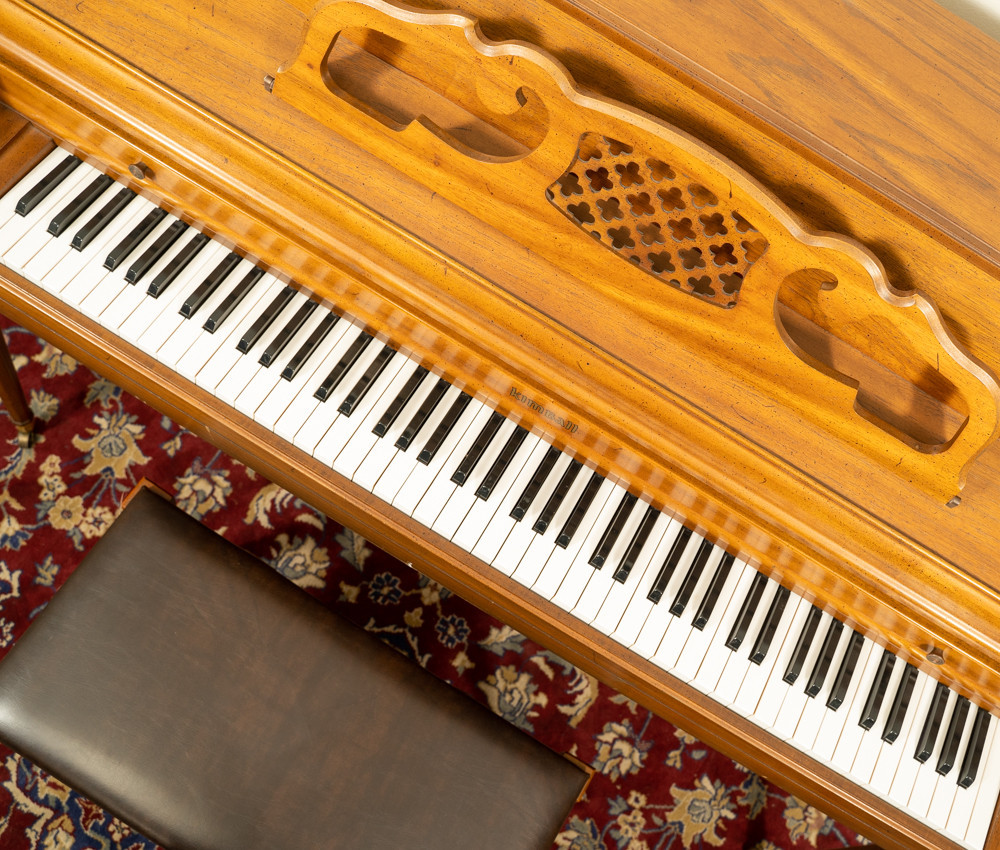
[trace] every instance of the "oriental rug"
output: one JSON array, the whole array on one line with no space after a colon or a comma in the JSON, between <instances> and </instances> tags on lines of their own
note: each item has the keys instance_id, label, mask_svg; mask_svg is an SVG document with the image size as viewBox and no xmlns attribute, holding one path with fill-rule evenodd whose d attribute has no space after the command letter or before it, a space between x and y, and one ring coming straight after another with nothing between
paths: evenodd
<instances>
[{"instance_id":1,"label":"oriental rug","mask_svg":"<svg viewBox=\"0 0 1000 850\"><path fill-rule=\"evenodd\" d=\"M409 658L555 750L571 754L596 771L585 798L571 812L553 846L559 850L826 849L862 842L854 833L737 764L419 574L221 452L21 328L4 324L15 363L41 426L35 446L19 449L10 420L0 415L0 657L5 654L113 520L123 498L143 476L165 489L185 511L262 559L338 613L374 633ZM156 846L11 751L0 746L0 849L5 850L148 850Z\"/></svg>"}]
</instances>

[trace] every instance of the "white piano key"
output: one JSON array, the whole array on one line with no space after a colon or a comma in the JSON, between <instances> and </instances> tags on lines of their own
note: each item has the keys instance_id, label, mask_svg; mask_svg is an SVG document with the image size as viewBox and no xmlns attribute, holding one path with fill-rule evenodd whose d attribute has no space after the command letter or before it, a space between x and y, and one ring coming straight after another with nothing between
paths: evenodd
<instances>
[{"instance_id":1,"label":"white piano key","mask_svg":"<svg viewBox=\"0 0 1000 850\"><path fill-rule=\"evenodd\" d=\"M626 552L646 512L648 504L640 499L633 504L628 518L601 569L593 567L579 600L571 613L578 618L589 623L596 617L606 599L615 585L614 574Z\"/></svg>"},{"instance_id":2,"label":"white piano key","mask_svg":"<svg viewBox=\"0 0 1000 850\"><path fill-rule=\"evenodd\" d=\"M796 649L799 636L813 607L810 602L799 603L775 660L773 671L761 693L757 706L750 718L756 724L766 729L773 728L785 698L791 688L783 679L786 669Z\"/></svg>"},{"instance_id":3,"label":"white piano key","mask_svg":"<svg viewBox=\"0 0 1000 850\"><path fill-rule=\"evenodd\" d=\"M157 350L157 360L178 372L178 364L195 342L204 336L215 336L206 332L203 327L206 321L240 281L254 266L250 260L243 259L217 288L211 294L191 317L181 319ZM149 328L158 336L162 335L157 327L158 322ZM228 333L225 329L220 329L220 335ZM194 366L199 367L204 361L196 362ZM173 322L173 317L168 317L169 322ZM209 273L215 267L209 266Z\"/></svg>"},{"instance_id":4,"label":"white piano key","mask_svg":"<svg viewBox=\"0 0 1000 850\"><path fill-rule=\"evenodd\" d=\"M745 717L750 717L756 711L764 690L772 676L780 678L777 665L783 645L793 627L799 607L806 604L803 598L792 592L786 602L767 653L760 664L750 663L733 703L733 709ZM747 635L750 642L748 652L753 653L753 646L757 639L757 634ZM725 641L726 637L722 635L721 640Z\"/></svg>"},{"instance_id":5,"label":"white piano key","mask_svg":"<svg viewBox=\"0 0 1000 850\"><path fill-rule=\"evenodd\" d=\"M956 788L954 800L944 830L949 835L959 841L964 841L971 823L976 801L978 780L968 788L957 785L958 776L955 776ZM991 747L996 724L995 719L991 716L987 715L989 725L984 743L984 751L987 755ZM949 776L956 773L961 767L965 755L965 751L972 742L967 738L966 746L962 748L962 756ZM981 758L977 775L977 780L981 779L988 763ZM970 714L976 715L979 710L977 706L972 706Z\"/></svg>"},{"instance_id":6,"label":"white piano key","mask_svg":"<svg viewBox=\"0 0 1000 850\"><path fill-rule=\"evenodd\" d=\"M314 394L327 375L341 359L347 350L363 331L361 325L348 321L345 316L339 320L324 341L323 349L325 356L318 360L311 374L300 385L299 391L274 424L274 431L289 442L294 442L296 434L313 412L321 403Z\"/></svg>"},{"instance_id":7,"label":"white piano key","mask_svg":"<svg viewBox=\"0 0 1000 850\"><path fill-rule=\"evenodd\" d=\"M341 413L316 447L314 457L329 466L334 467L334 462L344 449L349 441L364 423L372 411L381 409L388 401L384 395L406 363L413 363L406 356L398 352L394 352L377 377L371 383L362 399L349 414ZM368 347L377 347L376 356L380 356L383 346L382 342L374 342ZM366 431L371 432L371 424Z\"/></svg>"},{"instance_id":8,"label":"white piano key","mask_svg":"<svg viewBox=\"0 0 1000 850\"><path fill-rule=\"evenodd\" d=\"M0 261L11 270L20 273L24 264L36 254L40 244L50 241L52 237L46 231L54 215L74 198L86 183L94 179L100 172L86 163L82 163L26 216L12 215L0 229Z\"/></svg>"},{"instance_id":9,"label":"white piano key","mask_svg":"<svg viewBox=\"0 0 1000 850\"><path fill-rule=\"evenodd\" d=\"M855 704L864 680L864 675L874 652L881 654L882 650L878 645L866 638L856 662L855 670L841 706L835 711L827 711L816 737L812 752L815 757L825 763L831 762L844 732L851 724L857 727L857 717L861 711L861 706Z\"/></svg>"},{"instance_id":10,"label":"white piano key","mask_svg":"<svg viewBox=\"0 0 1000 850\"><path fill-rule=\"evenodd\" d=\"M551 445L546 439L530 435L528 439L534 439L534 445L490 520L472 550L472 554L487 563L492 563L517 521L509 515Z\"/></svg>"},{"instance_id":11,"label":"white piano key","mask_svg":"<svg viewBox=\"0 0 1000 850\"><path fill-rule=\"evenodd\" d=\"M865 734L851 768L851 774L859 784L869 785L882 747L881 735L892 707L893 701L906 666L902 659L896 658L885 694L875 724Z\"/></svg>"},{"instance_id":12,"label":"white piano key","mask_svg":"<svg viewBox=\"0 0 1000 850\"><path fill-rule=\"evenodd\" d=\"M76 253L71 244L74 233L80 228L76 227L58 237L53 236L45 232L44 236L37 230L32 234L38 243L37 251L21 261L24 276L33 282L38 283L61 261L71 252ZM124 188L119 184L113 183L78 217L78 222L85 222ZM16 253L20 248L20 244L11 253Z\"/></svg>"},{"instance_id":13,"label":"white piano key","mask_svg":"<svg viewBox=\"0 0 1000 850\"><path fill-rule=\"evenodd\" d=\"M415 440L406 452L399 450L379 480L377 492L384 492L393 505L408 515L413 515L436 481L449 478L457 461L457 454L466 450L492 412L482 401L470 398L429 464L418 462L419 453L461 394L459 389L452 385L440 400L425 425L418 434L419 440ZM393 443L408 423L401 422L399 429L392 436ZM417 409L418 405L403 413L408 421ZM434 384L439 380L434 376Z\"/></svg>"},{"instance_id":14,"label":"white piano key","mask_svg":"<svg viewBox=\"0 0 1000 850\"><path fill-rule=\"evenodd\" d=\"M985 845L989 828L997 807L997 800L1000 793L1000 730L1000 723L996 716L992 716L990 734L980 767L980 779L972 790L976 790L976 798L973 806L965 836L966 845L979 850Z\"/></svg>"},{"instance_id":15,"label":"white piano key","mask_svg":"<svg viewBox=\"0 0 1000 850\"><path fill-rule=\"evenodd\" d=\"M332 326L291 380L279 379L274 388L254 412L254 420L273 431L278 432L277 424L301 394L307 399L312 396L322 379L320 375L332 350L347 332L355 326L349 318L343 316ZM294 436L294 431L290 426L287 430ZM323 321L324 316L320 316L318 321Z\"/></svg>"},{"instance_id":16,"label":"white piano key","mask_svg":"<svg viewBox=\"0 0 1000 850\"><path fill-rule=\"evenodd\" d=\"M216 387L214 392L215 396L230 406L235 406L237 398L264 367L259 362L261 356L276 336L280 333L287 322L309 299L305 293L297 291L274 319L267 331L263 333L250 349L236 358L234 365ZM270 298L266 295L258 304L258 308L250 315L251 320L270 304ZM237 344L240 338L236 336ZM282 291L279 287L276 292Z\"/></svg>"},{"instance_id":17,"label":"white piano key","mask_svg":"<svg viewBox=\"0 0 1000 850\"><path fill-rule=\"evenodd\" d=\"M412 512L411 516L426 527L431 528L456 486L450 479L456 468L477 438L493 413L493 409L484 404L476 411L466 431L454 446L446 463L431 483ZM419 465L416 460L420 448L412 444L407 453L407 460L412 459L411 463L414 468ZM420 431L423 440L432 433L434 425L430 422ZM443 415L446 411L445 398L436 406L434 413Z\"/></svg>"},{"instance_id":18,"label":"white piano key","mask_svg":"<svg viewBox=\"0 0 1000 850\"><path fill-rule=\"evenodd\" d=\"M147 293L148 281L153 279L184 246L186 240L178 239L151 267L141 281L126 286L112 302L101 313L98 320L103 327L120 334L119 328L144 301L156 301Z\"/></svg>"},{"instance_id":19,"label":"white piano key","mask_svg":"<svg viewBox=\"0 0 1000 850\"><path fill-rule=\"evenodd\" d=\"M976 705L970 705L960 738L962 743L959 747L955 764L946 775L939 775L931 799L926 818L927 822L936 828L943 831L947 826L950 814L959 788L957 782L957 773L960 768L966 744L970 736L976 713ZM945 728L951 719L949 714ZM956 699L955 708L959 705Z\"/></svg>"},{"instance_id":20,"label":"white piano key","mask_svg":"<svg viewBox=\"0 0 1000 850\"><path fill-rule=\"evenodd\" d=\"M615 497L616 485L608 479L602 477L597 491L588 507L576 532L565 549L555 544L565 519L561 518L562 507L554 514L559 523L553 522L544 534L536 534L522 560L512 577L519 581L522 575L526 580L538 572L533 565L525 572L525 565L539 561L543 562L543 567L531 588L538 594L559 604L558 599L560 593L567 595L564 585L573 580L571 574L576 574L585 580L595 569L587 562L594 547L601 537L590 532L593 526L602 524L603 520L613 508L608 503ZM573 498L574 506L570 506L564 516L568 516L579 499ZM580 470L586 473L590 479L590 470ZM573 495L572 488L566 495Z\"/></svg>"},{"instance_id":21,"label":"white piano key","mask_svg":"<svg viewBox=\"0 0 1000 850\"><path fill-rule=\"evenodd\" d=\"M54 294L58 294L63 302L75 307L87 296L99 280L111 272L104 267L104 262L110 250L148 214L155 206L153 202L142 198L137 198L82 251L70 250L38 282L41 287Z\"/></svg>"},{"instance_id":22,"label":"white piano key","mask_svg":"<svg viewBox=\"0 0 1000 850\"><path fill-rule=\"evenodd\" d=\"M213 334L206 330L198 337L177 364L177 371L193 380L201 387L214 393L218 386L242 356L237 347L240 337L248 324L252 323L254 316L267 305L274 296L283 289L284 284L273 275L266 273L259 279L234 308L221 326Z\"/></svg>"},{"instance_id":23,"label":"white piano key","mask_svg":"<svg viewBox=\"0 0 1000 850\"><path fill-rule=\"evenodd\" d=\"M0 198L0 229L15 213L15 207L22 197L26 194L64 160L70 155L64 148L56 147L31 169Z\"/></svg>"},{"instance_id":24,"label":"white piano key","mask_svg":"<svg viewBox=\"0 0 1000 850\"><path fill-rule=\"evenodd\" d=\"M861 672L856 693L852 704L842 706L841 711L848 710L847 716L831 760L832 765L843 774L849 775L859 750L863 746L871 747L873 730L867 730L859 724L871 690L879 670L884 648L874 643L865 667ZM878 741L878 734L874 734L874 741Z\"/></svg>"},{"instance_id":25,"label":"white piano key","mask_svg":"<svg viewBox=\"0 0 1000 850\"><path fill-rule=\"evenodd\" d=\"M907 806L909 810L921 818L926 819L928 815L935 789L941 776L935 771L945 744L947 728L959 696L954 690L949 690L948 699L932 752L929 758L918 768L917 773Z\"/></svg>"},{"instance_id":26,"label":"white piano key","mask_svg":"<svg viewBox=\"0 0 1000 850\"><path fill-rule=\"evenodd\" d=\"M693 533L684 549L666 586L659 602L652 606L635 641L630 648L644 658L649 659L656 653L663 637L674 618L670 611L670 605L686 575L703 539L700 535ZM659 560L661 568L669 551L668 547Z\"/></svg>"},{"instance_id":27,"label":"white piano key","mask_svg":"<svg viewBox=\"0 0 1000 850\"><path fill-rule=\"evenodd\" d=\"M656 605L648 596L666 557L683 526L681 520L661 514L651 538L652 548L648 555L639 583L630 597L618 623L610 633L611 638L625 646L631 647L637 640L648 615Z\"/></svg>"},{"instance_id":28,"label":"white piano key","mask_svg":"<svg viewBox=\"0 0 1000 850\"><path fill-rule=\"evenodd\" d=\"M681 614L673 616L656 651L650 658L653 663L672 674L677 667L694 630L692 623L694 615L693 600L700 600L709 586L714 575L715 569L724 552L721 548L713 547L698 576L689 602ZM684 665L687 673L685 680L692 679L705 655L703 651L697 660L693 657ZM670 608L676 600L665 596L659 604Z\"/></svg>"},{"instance_id":29,"label":"white piano key","mask_svg":"<svg viewBox=\"0 0 1000 850\"><path fill-rule=\"evenodd\" d=\"M594 569L589 563L590 558L612 520L619 503L626 492L626 488L619 484L613 484L604 506L597 514L593 522L588 522L586 516L579 531L587 531L577 555L571 564L551 601L563 610L570 611L577 605L585 587ZM605 489L603 481L595 501L601 499Z\"/></svg>"},{"instance_id":30,"label":"white piano key","mask_svg":"<svg viewBox=\"0 0 1000 850\"><path fill-rule=\"evenodd\" d=\"M236 399L234 406L243 413L257 420L259 410L265 402L282 384L289 385L291 394L289 400L294 393L294 382L282 378L283 369L324 319L327 313L323 308L317 306L290 339L281 354L267 367L258 372L257 377L243 389Z\"/></svg>"},{"instance_id":31,"label":"white piano key","mask_svg":"<svg viewBox=\"0 0 1000 850\"><path fill-rule=\"evenodd\" d=\"M482 499L477 497L471 509L452 538L452 542L468 552L472 553L486 528L490 525L500 506L505 503L506 497L523 470L537 445L542 441L538 435L528 433L524 438L488 498Z\"/></svg>"},{"instance_id":32,"label":"white piano key","mask_svg":"<svg viewBox=\"0 0 1000 850\"><path fill-rule=\"evenodd\" d=\"M532 528L571 460L565 452L561 452L522 518L514 524L497 553L490 563L507 575L513 575L537 534Z\"/></svg>"},{"instance_id":33,"label":"white piano key","mask_svg":"<svg viewBox=\"0 0 1000 850\"><path fill-rule=\"evenodd\" d=\"M451 540L476 501L476 489L499 455L517 425L511 420L506 418L496 432L476 464L471 474L462 486L457 485L431 527L434 531Z\"/></svg>"},{"instance_id":34,"label":"white piano key","mask_svg":"<svg viewBox=\"0 0 1000 850\"><path fill-rule=\"evenodd\" d=\"M591 470L581 466L544 533L533 532L529 544L512 575L514 579L548 599L556 593L570 566L577 557L579 547L572 547L570 554L564 551L566 547L557 547L556 542L562 528L574 510L585 490L592 475ZM612 492L613 483L604 480L593 501L600 499L604 490L604 500ZM530 521L532 529L551 496L552 492L531 514ZM550 474L554 475L558 472L557 483L571 464L571 460L567 464L558 463ZM581 522L574 535L581 544L587 526ZM587 511L596 518L603 505L603 500L594 511ZM527 522L530 518L526 517L522 522Z\"/></svg>"},{"instance_id":35,"label":"white piano key","mask_svg":"<svg viewBox=\"0 0 1000 850\"><path fill-rule=\"evenodd\" d=\"M904 807L908 804L921 763L914 757L915 751L937 683L934 679L923 672L918 672L918 679L911 697L911 702L903 730L894 745L899 752L898 763L888 787L881 791L883 784L878 781L873 782L873 786L899 806ZM876 775L880 772L877 766Z\"/></svg>"},{"instance_id":36,"label":"white piano key","mask_svg":"<svg viewBox=\"0 0 1000 850\"><path fill-rule=\"evenodd\" d=\"M928 677L918 672L904 720L904 726L898 738L891 743L879 739L879 752L868 786L883 798L890 797L890 791L899 771L905 771L908 763L916 764L911 746L902 746L908 737L909 724L914 718L914 709L924 702L919 721L911 725L919 726L926 712L926 705L931 695L927 690ZM913 781L911 777L906 795L908 799ZM906 782L904 775L900 774L900 783ZM881 736L881 730L872 729ZM926 693L927 701L923 701Z\"/></svg>"},{"instance_id":37,"label":"white piano key","mask_svg":"<svg viewBox=\"0 0 1000 850\"><path fill-rule=\"evenodd\" d=\"M390 382L380 394L378 403L372 406L352 437L334 459L333 464L334 469L347 477L352 478L368 454L381 439L373 430L387 408L401 391L419 367L419 362L399 352L397 357L402 359Z\"/></svg>"},{"instance_id":38,"label":"white piano key","mask_svg":"<svg viewBox=\"0 0 1000 850\"><path fill-rule=\"evenodd\" d=\"M803 752L810 752L814 746L821 725L826 715L830 713L826 705L853 631L845 626L840 631L831 661L819 693L812 697L807 698L793 736L790 741ZM803 671L805 683L809 682L813 672L813 667Z\"/></svg>"},{"instance_id":39,"label":"white piano key","mask_svg":"<svg viewBox=\"0 0 1000 850\"><path fill-rule=\"evenodd\" d=\"M78 309L86 315L96 321L100 321L100 315L126 287L132 288L125 278L131 262L140 255L166 230L178 219L168 214L153 228L124 261L98 281L90 292L79 301Z\"/></svg>"},{"instance_id":40,"label":"white piano key","mask_svg":"<svg viewBox=\"0 0 1000 850\"><path fill-rule=\"evenodd\" d=\"M740 648L730 653L718 682L708 694L724 705L730 706L734 703L747 673L753 665L749 658L753 643L769 610L772 601L780 586L779 582L768 579ZM724 644L729 636L728 632L724 635L719 634Z\"/></svg>"},{"instance_id":41,"label":"white piano key","mask_svg":"<svg viewBox=\"0 0 1000 850\"><path fill-rule=\"evenodd\" d=\"M688 624L688 633L682 650L669 669L671 673L684 681L689 682L696 678L714 642L725 641L726 636L721 633L720 628L729 601L732 597L742 575L739 561L734 561L723 584L711 616L702 630L693 627L692 618L696 613L700 603L699 596L703 596L699 587L695 588L690 612L686 611L683 621ZM710 560L706 572L710 575L709 584L713 578L724 551L720 547ZM652 659L657 664L657 656Z\"/></svg>"},{"instance_id":42,"label":"white piano key","mask_svg":"<svg viewBox=\"0 0 1000 850\"><path fill-rule=\"evenodd\" d=\"M810 673L822 648L823 639L833 618L829 613L824 611L820 616L820 620L799 675L795 682L789 689L785 696L772 729L780 737L787 740L792 738L808 698L805 692L806 683Z\"/></svg>"},{"instance_id":43,"label":"white piano key","mask_svg":"<svg viewBox=\"0 0 1000 850\"><path fill-rule=\"evenodd\" d=\"M634 596L638 593L640 588L645 587L647 593L655 576L650 575L647 582L647 574L652 571L652 556L670 523L672 517L660 511L656 517L654 524L628 576L624 582L615 581L611 590L591 624L597 629L608 636L612 636L622 624L623 618Z\"/></svg>"},{"instance_id":44,"label":"white piano key","mask_svg":"<svg viewBox=\"0 0 1000 850\"><path fill-rule=\"evenodd\" d=\"M209 272L228 253L228 249L216 242L209 242L192 261L189 267L182 272L165 292L157 298L150 297L140 305L119 328L118 333L124 338L153 355L184 320L179 311L187 295L195 289Z\"/></svg>"},{"instance_id":45,"label":"white piano key","mask_svg":"<svg viewBox=\"0 0 1000 850\"><path fill-rule=\"evenodd\" d=\"M437 385L439 377L430 371L425 376L385 433L372 448L352 478L352 480L370 492L374 492L379 480L399 452L395 444L412 417ZM392 495L385 501L390 501L403 484L397 477L397 485ZM453 387L442 401L450 403L447 397L453 391L456 398L459 390Z\"/></svg>"}]
</instances>

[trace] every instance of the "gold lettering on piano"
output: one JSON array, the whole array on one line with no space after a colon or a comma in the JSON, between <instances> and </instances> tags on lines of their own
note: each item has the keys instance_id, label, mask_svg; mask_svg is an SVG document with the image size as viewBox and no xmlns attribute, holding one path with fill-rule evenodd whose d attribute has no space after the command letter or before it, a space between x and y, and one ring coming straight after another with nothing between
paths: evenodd
<instances>
[{"instance_id":1,"label":"gold lettering on piano","mask_svg":"<svg viewBox=\"0 0 1000 850\"><path fill-rule=\"evenodd\" d=\"M539 413L560 427L572 433L576 433L579 429L578 424L574 423L551 410L539 404L522 393L516 387L512 387L509 394L518 402Z\"/></svg>"}]
</instances>

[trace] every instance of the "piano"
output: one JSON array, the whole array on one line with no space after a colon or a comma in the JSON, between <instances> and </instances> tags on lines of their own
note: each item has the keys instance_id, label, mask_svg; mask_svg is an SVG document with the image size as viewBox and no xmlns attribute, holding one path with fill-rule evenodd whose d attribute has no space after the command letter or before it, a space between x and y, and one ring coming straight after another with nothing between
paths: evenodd
<instances>
[{"instance_id":1,"label":"piano","mask_svg":"<svg viewBox=\"0 0 1000 850\"><path fill-rule=\"evenodd\" d=\"M996 565L1000 403L997 202L1000 47L929 2L881 2L656 7L628 0L456 0L461 9L373 0L123 4L115 0L0 1L0 310L292 492L594 675L888 848L1000 849L1000 571ZM0 358L3 402L29 442L30 417L9 359Z\"/></svg>"}]
</instances>

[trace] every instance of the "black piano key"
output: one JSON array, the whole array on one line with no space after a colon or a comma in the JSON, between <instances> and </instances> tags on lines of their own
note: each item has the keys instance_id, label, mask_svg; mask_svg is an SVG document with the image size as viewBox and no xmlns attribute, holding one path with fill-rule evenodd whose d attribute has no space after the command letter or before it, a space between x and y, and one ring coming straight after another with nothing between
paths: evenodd
<instances>
[{"instance_id":1,"label":"black piano key","mask_svg":"<svg viewBox=\"0 0 1000 850\"><path fill-rule=\"evenodd\" d=\"M80 215L97 200L100 195L115 181L108 175L100 175L88 184L75 198L59 211L51 221L47 229L48 234L58 237L73 224Z\"/></svg>"},{"instance_id":2,"label":"black piano key","mask_svg":"<svg viewBox=\"0 0 1000 850\"><path fill-rule=\"evenodd\" d=\"M517 502L511 510L510 517L518 521L522 519L560 456L561 452L553 446L550 446L522 493Z\"/></svg>"},{"instance_id":3,"label":"black piano key","mask_svg":"<svg viewBox=\"0 0 1000 850\"><path fill-rule=\"evenodd\" d=\"M833 620L830 625L824 638L822 646L806 685L805 692L808 697L813 698L820 692L828 674L839 640L844 628L843 623L837 620Z\"/></svg>"},{"instance_id":4,"label":"black piano key","mask_svg":"<svg viewBox=\"0 0 1000 850\"><path fill-rule=\"evenodd\" d=\"M726 646L735 651L742 645L754 615L758 607L767 584L767 579L762 573L757 573L754 577L750 588L739 613L731 629L726 641Z\"/></svg>"},{"instance_id":5,"label":"black piano key","mask_svg":"<svg viewBox=\"0 0 1000 850\"><path fill-rule=\"evenodd\" d=\"M859 720L859 725L866 730L871 729L876 721L887 690L888 684L895 661L895 657L889 650L885 650L880 660L878 668Z\"/></svg>"},{"instance_id":6,"label":"black piano key","mask_svg":"<svg viewBox=\"0 0 1000 850\"><path fill-rule=\"evenodd\" d=\"M683 526L674 541L647 595L648 600L658 604L661 599L663 592L672 577L693 533L691 529Z\"/></svg>"},{"instance_id":7,"label":"black piano key","mask_svg":"<svg viewBox=\"0 0 1000 850\"><path fill-rule=\"evenodd\" d=\"M422 366L418 366L397 395L392 401L371 431L379 437L383 437L427 375L429 370Z\"/></svg>"},{"instance_id":8,"label":"black piano key","mask_svg":"<svg viewBox=\"0 0 1000 850\"><path fill-rule=\"evenodd\" d=\"M287 286L277 294L267 306L256 318L252 324L241 336L236 349L242 353L247 353L273 323L281 312L293 298L296 292L294 288Z\"/></svg>"},{"instance_id":9,"label":"black piano key","mask_svg":"<svg viewBox=\"0 0 1000 850\"><path fill-rule=\"evenodd\" d=\"M820 622L822 612L815 606L811 607L802 631L799 636L796 646L783 677L783 681L790 685L794 684L800 675Z\"/></svg>"},{"instance_id":10,"label":"black piano key","mask_svg":"<svg viewBox=\"0 0 1000 850\"><path fill-rule=\"evenodd\" d=\"M293 337L302 327L318 306L317 302L306 300L286 323L282 329L269 344L261 355L258 362L267 369L278 358Z\"/></svg>"},{"instance_id":11,"label":"black piano key","mask_svg":"<svg viewBox=\"0 0 1000 850\"><path fill-rule=\"evenodd\" d=\"M693 622L693 627L699 630L703 630L710 619L719 600L723 586L728 578L735 560L735 554L724 553L707 590L696 612Z\"/></svg>"},{"instance_id":12,"label":"black piano key","mask_svg":"<svg viewBox=\"0 0 1000 850\"><path fill-rule=\"evenodd\" d=\"M790 596L790 590L785 587L779 587L774 597L756 638L750 654L750 662L758 665L763 662L769 651L778 626Z\"/></svg>"},{"instance_id":13,"label":"black piano key","mask_svg":"<svg viewBox=\"0 0 1000 850\"><path fill-rule=\"evenodd\" d=\"M459 465L451 477L451 481L459 486L463 486L471 475L483 454L496 435L505 420L504 416L498 412L494 411Z\"/></svg>"},{"instance_id":14,"label":"black piano key","mask_svg":"<svg viewBox=\"0 0 1000 850\"><path fill-rule=\"evenodd\" d=\"M395 443L395 447L405 452L415 438L435 408L450 387L449 383L443 378L439 378L437 382L404 429Z\"/></svg>"},{"instance_id":15,"label":"black piano key","mask_svg":"<svg viewBox=\"0 0 1000 850\"><path fill-rule=\"evenodd\" d=\"M598 569L602 568L628 519L638 499L636 495L626 492L623 496L608 526L589 560L589 564Z\"/></svg>"},{"instance_id":16,"label":"black piano key","mask_svg":"<svg viewBox=\"0 0 1000 850\"><path fill-rule=\"evenodd\" d=\"M130 266L125 275L125 280L131 284L136 284L163 255L180 237L189 226L184 222L177 219L164 231L157 238Z\"/></svg>"},{"instance_id":17,"label":"black piano key","mask_svg":"<svg viewBox=\"0 0 1000 850\"><path fill-rule=\"evenodd\" d=\"M582 463L574 458L570 462L533 525L533 531L540 534L544 534L559 508L572 486L577 476L583 467Z\"/></svg>"},{"instance_id":18,"label":"black piano key","mask_svg":"<svg viewBox=\"0 0 1000 850\"><path fill-rule=\"evenodd\" d=\"M907 664L897 689L882 736L882 740L891 744L898 738L904 722L917 678L917 668L911 664Z\"/></svg>"},{"instance_id":19,"label":"black piano key","mask_svg":"<svg viewBox=\"0 0 1000 850\"><path fill-rule=\"evenodd\" d=\"M203 327L210 333L217 331L243 299L249 293L264 274L264 270L254 266L222 301L206 321Z\"/></svg>"},{"instance_id":20,"label":"black piano key","mask_svg":"<svg viewBox=\"0 0 1000 850\"><path fill-rule=\"evenodd\" d=\"M294 379L328 334L339 320L340 316L335 313L329 312L321 321L283 369L281 375L282 379L290 381Z\"/></svg>"},{"instance_id":21,"label":"black piano key","mask_svg":"<svg viewBox=\"0 0 1000 850\"><path fill-rule=\"evenodd\" d=\"M936 772L941 775L947 775L954 765L957 758L958 752L971 703L966 697L958 696L948 727L942 750L936 768Z\"/></svg>"},{"instance_id":22,"label":"black piano key","mask_svg":"<svg viewBox=\"0 0 1000 850\"><path fill-rule=\"evenodd\" d=\"M200 251L211 240L205 233L196 233L192 238L151 281L147 290L148 295L157 298L165 292L170 285L189 264Z\"/></svg>"},{"instance_id":23,"label":"black piano key","mask_svg":"<svg viewBox=\"0 0 1000 850\"><path fill-rule=\"evenodd\" d=\"M459 419L472 398L465 393L460 393L427 441L417 458L418 462L426 465L432 462L444 441Z\"/></svg>"},{"instance_id":24,"label":"black piano key","mask_svg":"<svg viewBox=\"0 0 1000 850\"><path fill-rule=\"evenodd\" d=\"M241 260L240 256L235 253L230 253L218 263L214 270L209 273L201 284L184 301L179 311L184 318L192 318L204 303L218 288L237 266Z\"/></svg>"},{"instance_id":25,"label":"black piano key","mask_svg":"<svg viewBox=\"0 0 1000 850\"><path fill-rule=\"evenodd\" d=\"M19 199L15 207L16 214L26 216L31 212L74 170L81 164L81 160L72 155L69 155L40 180L23 196Z\"/></svg>"},{"instance_id":26,"label":"black piano key","mask_svg":"<svg viewBox=\"0 0 1000 850\"><path fill-rule=\"evenodd\" d=\"M854 631L848 641L847 647L826 703L827 708L836 711L842 705L856 669L857 662L864 645L864 638L861 633Z\"/></svg>"},{"instance_id":27,"label":"black piano key","mask_svg":"<svg viewBox=\"0 0 1000 850\"><path fill-rule=\"evenodd\" d=\"M112 250L104 261L104 267L110 270L115 270L138 246L167 214L166 210L156 208L148 213Z\"/></svg>"},{"instance_id":28,"label":"black piano key","mask_svg":"<svg viewBox=\"0 0 1000 850\"><path fill-rule=\"evenodd\" d=\"M137 197L129 188L123 188L113 197L76 233L71 241L71 247L77 250L84 250L103 230L114 219Z\"/></svg>"},{"instance_id":29,"label":"black piano key","mask_svg":"<svg viewBox=\"0 0 1000 850\"><path fill-rule=\"evenodd\" d=\"M337 411L349 418L364 398L371 386L378 378L396 352L391 346L385 345L365 371L359 378L339 407Z\"/></svg>"},{"instance_id":30,"label":"black piano key","mask_svg":"<svg viewBox=\"0 0 1000 850\"><path fill-rule=\"evenodd\" d=\"M648 539L651 532L660 513L658 509L649 505L635 533L614 574L613 578L623 584L627 579Z\"/></svg>"},{"instance_id":31,"label":"black piano key","mask_svg":"<svg viewBox=\"0 0 1000 850\"><path fill-rule=\"evenodd\" d=\"M695 556L675 596L670 608L671 613L679 617L688 605L695 586L700 581L709 558L714 548L713 544L703 539L700 544Z\"/></svg>"},{"instance_id":32,"label":"black piano key","mask_svg":"<svg viewBox=\"0 0 1000 850\"><path fill-rule=\"evenodd\" d=\"M369 344L373 341L374 337L366 332L361 332L354 340L341 358L314 393L314 397L322 402L326 402L332 395L345 375L363 353Z\"/></svg>"},{"instance_id":33,"label":"black piano key","mask_svg":"<svg viewBox=\"0 0 1000 850\"><path fill-rule=\"evenodd\" d=\"M950 693L948 686L939 682L936 686L913 758L924 764L933 753L938 736Z\"/></svg>"},{"instance_id":34,"label":"black piano key","mask_svg":"<svg viewBox=\"0 0 1000 850\"><path fill-rule=\"evenodd\" d=\"M556 540L556 545L565 549L569 544L576 533L583 519L591 505L605 478L595 471L591 475L582 493L563 526Z\"/></svg>"},{"instance_id":35,"label":"black piano key","mask_svg":"<svg viewBox=\"0 0 1000 850\"><path fill-rule=\"evenodd\" d=\"M501 452L485 475L476 493L476 497L482 500L487 500L510 464L514 456L521 446L528 433L523 427L518 426L509 437Z\"/></svg>"},{"instance_id":36,"label":"black piano key","mask_svg":"<svg viewBox=\"0 0 1000 850\"><path fill-rule=\"evenodd\" d=\"M982 756L991 718L990 713L985 709L980 707L975 718L970 738L965 753L957 780L960 788L968 788L975 782Z\"/></svg>"}]
</instances>

